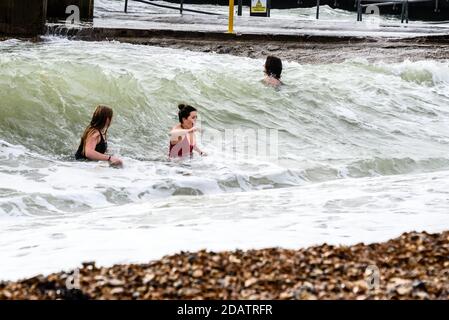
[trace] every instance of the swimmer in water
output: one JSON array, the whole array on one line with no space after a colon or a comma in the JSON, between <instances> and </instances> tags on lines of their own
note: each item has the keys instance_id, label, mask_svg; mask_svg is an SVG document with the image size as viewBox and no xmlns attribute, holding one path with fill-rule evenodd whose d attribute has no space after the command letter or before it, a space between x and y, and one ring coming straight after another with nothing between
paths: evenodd
<instances>
[{"instance_id":1,"label":"swimmer in water","mask_svg":"<svg viewBox=\"0 0 449 320\"><path fill-rule=\"evenodd\" d=\"M108 146L107 141L107 131L111 124L113 116L113 110L109 107L99 105L96 109L89 125L83 133L79 147L75 155L76 160L108 161L113 166L122 166L122 160L111 155L106 154Z\"/></svg>"},{"instance_id":2,"label":"swimmer in water","mask_svg":"<svg viewBox=\"0 0 449 320\"><path fill-rule=\"evenodd\" d=\"M202 156L207 155L197 147L196 143L196 139L195 132L198 131L197 127L195 126L197 119L197 110L193 107L189 105L181 104L178 107L179 110L178 115L179 120L179 124L173 127L170 133L170 144L169 155L171 158L189 156L193 156L193 151L197 152Z\"/></svg>"},{"instance_id":3,"label":"swimmer in water","mask_svg":"<svg viewBox=\"0 0 449 320\"><path fill-rule=\"evenodd\" d=\"M280 79L281 79L281 75L282 71L283 68L281 59L278 58L274 56L268 56L266 60L265 67L264 69L265 77L263 81L266 85L269 85L275 87L279 87L282 83Z\"/></svg>"}]
</instances>

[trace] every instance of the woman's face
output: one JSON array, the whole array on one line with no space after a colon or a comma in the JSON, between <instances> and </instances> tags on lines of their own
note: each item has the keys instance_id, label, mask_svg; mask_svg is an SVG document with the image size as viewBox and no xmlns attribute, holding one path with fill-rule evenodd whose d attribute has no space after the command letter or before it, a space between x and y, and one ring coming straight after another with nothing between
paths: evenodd
<instances>
[{"instance_id":1,"label":"woman's face","mask_svg":"<svg viewBox=\"0 0 449 320\"><path fill-rule=\"evenodd\" d=\"M184 118L183 125L185 128L189 129L195 126L197 118L197 113L198 112L194 111L192 112L191 112L188 118Z\"/></svg>"}]
</instances>

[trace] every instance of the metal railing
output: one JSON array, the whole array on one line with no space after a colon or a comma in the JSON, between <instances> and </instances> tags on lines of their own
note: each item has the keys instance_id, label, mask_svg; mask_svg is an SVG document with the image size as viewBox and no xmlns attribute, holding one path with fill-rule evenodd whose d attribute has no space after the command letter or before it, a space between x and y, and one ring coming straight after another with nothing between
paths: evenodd
<instances>
[{"instance_id":1,"label":"metal railing","mask_svg":"<svg viewBox=\"0 0 449 320\"><path fill-rule=\"evenodd\" d=\"M187 9L184 8L184 0L180 0L180 6L179 8L174 6L159 4L149 2L153 0L132 0L134 1L143 3L151 5L158 7L166 8L170 9L179 10L181 15L183 14L183 11L191 12L210 15L222 15L222 14L204 11L201 10ZM242 16L243 6L243 0L238 0L237 7L237 14L238 16ZM125 5L124 12L127 13L128 11L128 4L130 0L125 0ZM268 6L271 5L269 4L270 0L268 0Z\"/></svg>"},{"instance_id":2,"label":"metal railing","mask_svg":"<svg viewBox=\"0 0 449 320\"><path fill-rule=\"evenodd\" d=\"M363 13L363 8L367 9L373 6L378 7L396 5L400 4L402 5L401 16L401 22L402 24L405 20L407 24L409 21L408 12L408 8L409 0L384 0L386 1L378 0L357 0L357 21L362 21ZM423 2L428 1L434 1L432 0L419 0ZM367 4L363 4L363 2L367 2Z\"/></svg>"},{"instance_id":3,"label":"metal railing","mask_svg":"<svg viewBox=\"0 0 449 320\"><path fill-rule=\"evenodd\" d=\"M363 9L364 8L368 9L370 6L374 6L378 7L395 5L402 4L401 15L401 23L404 23L404 20L407 24L409 21L409 3L428 2L435 2L435 12L439 12L439 0L357 0L357 21L362 21ZM363 2L368 3L363 5Z\"/></svg>"},{"instance_id":4,"label":"metal railing","mask_svg":"<svg viewBox=\"0 0 449 320\"><path fill-rule=\"evenodd\" d=\"M125 0L125 5L124 12L127 13L128 11L128 3L129 1L133 1L142 3L158 7L170 9L179 10L181 15L182 15L184 11L202 14L211 15L223 15L219 13L217 13L204 11L200 10L190 9L184 8L184 0L180 0L180 6L178 7L167 5L154 3L149 1L141 0Z\"/></svg>"},{"instance_id":5,"label":"metal railing","mask_svg":"<svg viewBox=\"0 0 449 320\"><path fill-rule=\"evenodd\" d=\"M371 6L381 7L384 6L398 5L402 5L401 16L401 23L409 22L409 3L426 2L435 2L435 7L434 11L437 12L439 11L439 0L356 0L357 16L357 21L362 21L363 11L364 8L367 9ZM153 3L151 0L125 0L125 7L124 12L127 13L128 11L128 5L129 1L134 1L158 7L177 10L180 11L181 16L184 11L189 12L210 15L223 15L218 13L203 11L202 10L188 9L184 8L184 0L179 0L180 6L178 7L162 4ZM319 19L320 13L320 7L321 5L320 0L316 0L316 19ZM242 16L242 4L243 0L238 0L238 4L237 15Z\"/></svg>"},{"instance_id":6,"label":"metal railing","mask_svg":"<svg viewBox=\"0 0 449 320\"><path fill-rule=\"evenodd\" d=\"M401 21L403 24L404 18L408 24L408 0L387 0L383 2L382 0L356 0L357 4L357 21L362 21L363 8L367 8L371 6L378 6L376 7L384 6L400 4L402 4ZM316 0L316 19L319 19L320 9L320 0ZM435 1L433 0L418 0L424 2L431 1ZM370 4L362 4L363 1L370 2ZM438 7L438 0L435 0L437 4ZM417 0L413 2L418 2Z\"/></svg>"}]
</instances>

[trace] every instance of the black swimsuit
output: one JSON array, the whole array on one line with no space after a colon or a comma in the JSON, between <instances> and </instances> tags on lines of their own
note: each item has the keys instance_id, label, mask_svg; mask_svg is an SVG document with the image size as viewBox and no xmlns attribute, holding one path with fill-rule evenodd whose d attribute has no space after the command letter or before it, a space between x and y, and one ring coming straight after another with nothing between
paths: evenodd
<instances>
[{"instance_id":1,"label":"black swimsuit","mask_svg":"<svg viewBox=\"0 0 449 320\"><path fill-rule=\"evenodd\" d=\"M101 139L99 143L96 146L95 151L101 153L101 154L105 154L107 150L108 144L107 146L107 142L104 138L101 132L102 131L99 131ZM81 141L80 145L75 155L76 160L88 160L85 155L83 151L84 143L84 141Z\"/></svg>"}]
</instances>

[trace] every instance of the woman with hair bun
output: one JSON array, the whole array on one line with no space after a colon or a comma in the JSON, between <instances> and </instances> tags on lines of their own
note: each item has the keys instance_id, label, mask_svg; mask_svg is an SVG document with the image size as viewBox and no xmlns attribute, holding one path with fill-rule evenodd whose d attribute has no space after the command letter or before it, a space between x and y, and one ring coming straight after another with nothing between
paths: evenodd
<instances>
[{"instance_id":1,"label":"woman with hair bun","mask_svg":"<svg viewBox=\"0 0 449 320\"><path fill-rule=\"evenodd\" d=\"M179 123L173 127L170 133L170 145L169 156L172 158L178 157L193 156L193 151L198 152L202 156L206 154L197 147L196 143L196 139L195 132L199 130L195 126L198 117L197 110L193 107L189 105L184 104L180 104L178 107L179 111L178 112Z\"/></svg>"}]
</instances>

